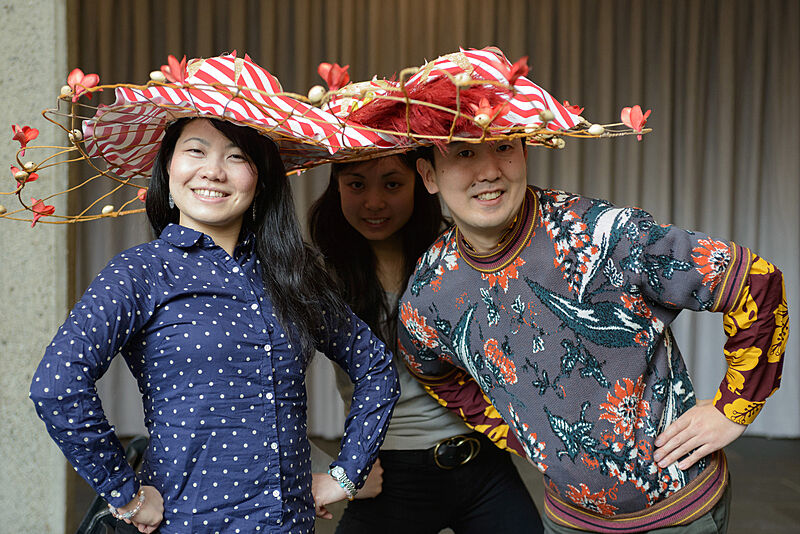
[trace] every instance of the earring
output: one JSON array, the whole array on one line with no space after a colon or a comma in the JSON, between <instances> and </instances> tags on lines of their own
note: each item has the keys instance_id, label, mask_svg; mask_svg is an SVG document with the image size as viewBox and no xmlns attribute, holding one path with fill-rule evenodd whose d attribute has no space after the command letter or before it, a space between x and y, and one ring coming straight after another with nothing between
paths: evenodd
<instances>
[{"instance_id":1,"label":"earring","mask_svg":"<svg viewBox=\"0 0 800 534\"><path fill-rule=\"evenodd\" d=\"M170 192L168 195L168 204L170 209L173 209L175 206L175 204L172 196Z\"/></svg>"},{"instance_id":2,"label":"earring","mask_svg":"<svg viewBox=\"0 0 800 534\"><path fill-rule=\"evenodd\" d=\"M254 223L256 223L257 214L256 213L256 207L255 202L253 202L252 207L252 218Z\"/></svg>"}]
</instances>

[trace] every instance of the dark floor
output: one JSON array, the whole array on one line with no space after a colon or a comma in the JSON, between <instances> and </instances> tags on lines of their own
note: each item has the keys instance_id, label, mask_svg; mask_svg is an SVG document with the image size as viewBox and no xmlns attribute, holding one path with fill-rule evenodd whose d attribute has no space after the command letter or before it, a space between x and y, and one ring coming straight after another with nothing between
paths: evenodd
<instances>
[{"instance_id":1,"label":"dark floor","mask_svg":"<svg viewBox=\"0 0 800 534\"><path fill-rule=\"evenodd\" d=\"M733 483L732 509L728 534L781 534L800 533L800 440L772 440L761 438L742 437L726 449ZM69 498L70 502L66 533L71 533L75 531L93 496L91 489L70 469ZM525 461L515 457L515 463L534 499L541 511L542 495L541 475ZM343 508L343 502L329 507L335 516L333 520L317 520L317 534L332 534ZM312 459L316 471L325 471L331 459L316 449ZM314 439L315 443L330 455L338 449L338 442Z\"/></svg>"},{"instance_id":2,"label":"dark floor","mask_svg":"<svg viewBox=\"0 0 800 534\"><path fill-rule=\"evenodd\" d=\"M728 534L783 534L800 533L800 440L772 440L761 438L742 437L726 448L732 480L732 503ZM515 463L538 507L542 509L542 489L541 474L524 460L515 457ZM329 506L335 515L334 520L317 520L317 534L330 534L334 532L336 523L344 505ZM339 444L319 440L314 441L327 452L334 451ZM328 460L318 454L315 460L315 470L321 469Z\"/></svg>"}]
</instances>

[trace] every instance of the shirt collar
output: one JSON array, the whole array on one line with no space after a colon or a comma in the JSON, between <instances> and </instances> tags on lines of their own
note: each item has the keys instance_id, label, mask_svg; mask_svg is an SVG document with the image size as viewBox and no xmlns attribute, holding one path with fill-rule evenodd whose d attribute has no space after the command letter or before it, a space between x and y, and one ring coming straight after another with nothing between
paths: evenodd
<instances>
[{"instance_id":1,"label":"shirt collar","mask_svg":"<svg viewBox=\"0 0 800 534\"><path fill-rule=\"evenodd\" d=\"M472 267L480 272L489 273L498 271L504 268L518 257L522 250L526 246L534 232L535 225L539 210L538 197L528 185L520 211L515 222L510 230L501 247L497 250L485 255L474 252L464 239L462 233L457 231L456 237L458 249L463 259Z\"/></svg>"},{"instance_id":2,"label":"shirt collar","mask_svg":"<svg viewBox=\"0 0 800 534\"><path fill-rule=\"evenodd\" d=\"M170 244L180 248L188 248L192 246L197 245L203 248L207 248L215 245L212 239L207 235L196 230L173 223L169 223L161 233L160 238ZM254 247L255 237L253 233L243 228L235 252L235 256L238 257L242 254L250 251Z\"/></svg>"},{"instance_id":3,"label":"shirt collar","mask_svg":"<svg viewBox=\"0 0 800 534\"><path fill-rule=\"evenodd\" d=\"M162 230L160 237L161 239L174 246L182 248L188 248L198 243L203 238L207 236L195 230L182 226L178 224L170 223Z\"/></svg>"}]
</instances>

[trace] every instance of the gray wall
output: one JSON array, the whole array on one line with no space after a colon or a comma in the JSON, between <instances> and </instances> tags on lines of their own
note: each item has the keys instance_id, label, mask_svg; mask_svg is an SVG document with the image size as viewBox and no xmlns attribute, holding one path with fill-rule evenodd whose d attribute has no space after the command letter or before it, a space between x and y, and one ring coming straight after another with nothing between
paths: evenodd
<instances>
[{"instance_id":1,"label":"gray wall","mask_svg":"<svg viewBox=\"0 0 800 534\"><path fill-rule=\"evenodd\" d=\"M63 533L64 529L67 466L59 450L46 433L28 398L28 389L32 374L48 342L67 312L67 231L65 225L38 225L33 229L23 222L3 221L0 225L0 408L4 417L0 442L0 533ZM18 144L11 141L11 124L28 125L41 129L42 134L35 144L55 144L57 138L55 128L48 128L39 113L42 109L53 106L60 87L65 83L66 63L66 0L0 0L0 51L0 123L7 135L0 145L0 191L11 191L15 187L8 167L14 162ZM65 189L67 185L66 168L41 176L40 181L52 180L47 190ZM0 204L10 207L17 203L14 197L0 195ZM38 193L37 182L25 187L27 197Z\"/></svg>"}]
</instances>

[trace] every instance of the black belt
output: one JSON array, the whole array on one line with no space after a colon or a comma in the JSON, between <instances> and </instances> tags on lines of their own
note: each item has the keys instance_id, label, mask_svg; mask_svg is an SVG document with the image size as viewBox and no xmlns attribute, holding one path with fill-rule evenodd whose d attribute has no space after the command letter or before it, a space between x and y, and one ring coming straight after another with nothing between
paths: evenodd
<instances>
[{"instance_id":1,"label":"black belt","mask_svg":"<svg viewBox=\"0 0 800 534\"><path fill-rule=\"evenodd\" d=\"M481 442L487 439L481 433L474 433L467 435L457 435L441 440L434 446L428 449L406 450L381 450L380 455L382 459L433 465L445 470L449 470L466 464L478 456L481 449Z\"/></svg>"}]
</instances>

